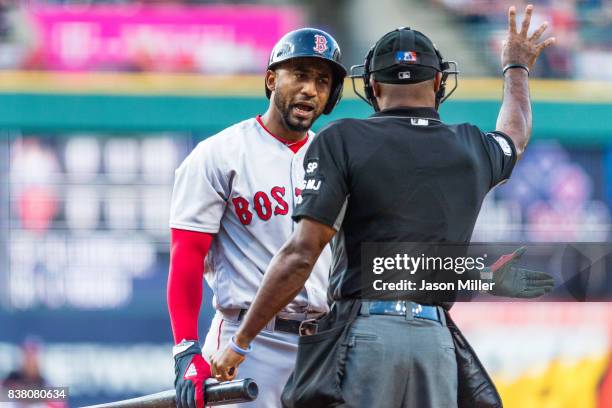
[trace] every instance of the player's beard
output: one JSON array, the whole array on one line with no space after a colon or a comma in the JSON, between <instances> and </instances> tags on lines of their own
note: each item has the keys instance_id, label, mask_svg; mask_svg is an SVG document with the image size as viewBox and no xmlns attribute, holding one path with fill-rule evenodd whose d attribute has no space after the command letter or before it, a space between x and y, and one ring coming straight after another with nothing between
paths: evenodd
<instances>
[{"instance_id":1,"label":"player's beard","mask_svg":"<svg viewBox=\"0 0 612 408\"><path fill-rule=\"evenodd\" d=\"M277 109L280 113L284 125L288 130L296 132L305 132L309 130L314 122L321 114L321 112L315 112L311 119L302 119L294 117L291 113L294 104L290 102L284 97L280 97L280 94L277 93L274 98L274 102Z\"/></svg>"}]
</instances>

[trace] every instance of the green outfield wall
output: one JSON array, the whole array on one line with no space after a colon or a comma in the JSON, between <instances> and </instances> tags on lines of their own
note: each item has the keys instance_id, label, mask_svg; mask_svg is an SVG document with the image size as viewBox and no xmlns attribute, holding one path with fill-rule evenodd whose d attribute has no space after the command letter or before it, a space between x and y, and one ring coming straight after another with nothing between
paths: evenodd
<instances>
[{"instance_id":1,"label":"green outfield wall","mask_svg":"<svg viewBox=\"0 0 612 408\"><path fill-rule=\"evenodd\" d=\"M259 77L222 77L216 78L187 75L117 74L90 74L0 73L0 129L28 132L103 131L116 132L149 131L192 131L205 136L216 132L230 124L264 112L268 103L263 94L263 80ZM534 123L533 138L554 138L568 144L602 144L612 140L612 85L607 83L586 83L555 81L533 81L532 88ZM470 122L484 129L493 129L500 103L502 82L498 79L471 80L460 82L460 91L440 108L442 119L448 123ZM347 80L344 92L345 96L332 115L322 117L315 130L331 120L344 117L363 118L371 113L371 108L355 96Z\"/></svg>"}]
</instances>

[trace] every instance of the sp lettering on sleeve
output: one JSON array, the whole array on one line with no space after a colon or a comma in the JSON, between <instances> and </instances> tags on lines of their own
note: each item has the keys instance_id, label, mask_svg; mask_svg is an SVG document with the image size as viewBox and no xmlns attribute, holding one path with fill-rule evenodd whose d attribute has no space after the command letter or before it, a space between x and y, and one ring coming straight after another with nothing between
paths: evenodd
<instances>
[{"instance_id":1,"label":"sp lettering on sleeve","mask_svg":"<svg viewBox=\"0 0 612 408\"><path fill-rule=\"evenodd\" d=\"M310 175L315 174L319 167L319 160L317 159L308 159L307 162L305 171L307 175Z\"/></svg>"}]
</instances>

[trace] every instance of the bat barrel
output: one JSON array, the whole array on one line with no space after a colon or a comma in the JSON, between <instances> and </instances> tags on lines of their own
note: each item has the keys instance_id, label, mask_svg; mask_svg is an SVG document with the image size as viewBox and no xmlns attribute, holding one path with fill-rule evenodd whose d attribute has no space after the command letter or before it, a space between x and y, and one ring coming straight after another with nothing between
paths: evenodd
<instances>
[{"instance_id":1,"label":"bat barrel","mask_svg":"<svg viewBox=\"0 0 612 408\"><path fill-rule=\"evenodd\" d=\"M205 383L206 406L220 406L229 404L247 402L255 400L258 395L258 387L256 383L253 379L248 378L241 380L237 380L219 383ZM92 406L84 408L176 408L175 395L175 390L168 390L162 392L137 398L120 401Z\"/></svg>"},{"instance_id":2,"label":"bat barrel","mask_svg":"<svg viewBox=\"0 0 612 408\"><path fill-rule=\"evenodd\" d=\"M252 401L256 399L258 395L258 387L256 383L253 379L248 378L243 380L226 382L207 385L205 394L206 396L206 404L210 406L215 406Z\"/></svg>"}]
</instances>

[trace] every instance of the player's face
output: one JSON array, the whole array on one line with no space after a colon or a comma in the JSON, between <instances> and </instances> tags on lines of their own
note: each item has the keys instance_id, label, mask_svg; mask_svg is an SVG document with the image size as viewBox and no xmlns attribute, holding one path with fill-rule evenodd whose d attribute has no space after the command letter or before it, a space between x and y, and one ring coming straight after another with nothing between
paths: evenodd
<instances>
[{"instance_id":1,"label":"player's face","mask_svg":"<svg viewBox=\"0 0 612 408\"><path fill-rule=\"evenodd\" d=\"M275 71L275 88L274 103L280 114L286 128L292 131L302 132L307 131L322 113L329 98L332 84L332 71L329 65L325 61L313 58L295 58L280 66Z\"/></svg>"}]
</instances>

